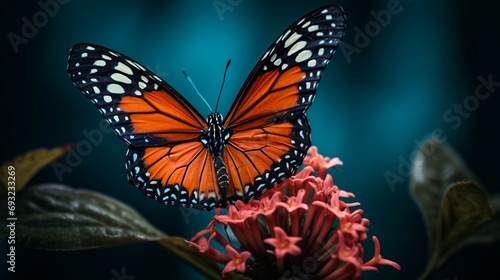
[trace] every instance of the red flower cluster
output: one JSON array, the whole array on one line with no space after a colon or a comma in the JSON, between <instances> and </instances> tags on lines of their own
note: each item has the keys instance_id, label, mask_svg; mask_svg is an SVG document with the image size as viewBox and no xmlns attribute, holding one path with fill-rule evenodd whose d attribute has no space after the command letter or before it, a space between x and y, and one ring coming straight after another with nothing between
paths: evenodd
<instances>
[{"instance_id":1,"label":"red flower cluster","mask_svg":"<svg viewBox=\"0 0 500 280\"><path fill-rule=\"evenodd\" d=\"M360 203L347 203L339 198L355 197L353 194L340 190L333 182L333 177L325 172L329 168L343 163L337 158L325 158L319 154L316 147L311 147L304 161L306 168L264 194L258 199L252 200L246 204L240 201L233 205L228 206L227 215L217 214L207 228L196 235L187 243L217 262L225 265L221 275L236 270L253 279L274 279L296 277L302 279L360 279L362 271L377 270L377 265L389 265L399 270L400 266L394 262L381 257L379 240L374 236L375 256L367 262L363 262L364 252L362 241L366 240L369 220L362 217L363 209L351 210ZM232 243L215 227L218 225L229 226L239 244ZM210 246L213 239L225 248L226 254ZM317 176L313 175L317 170Z\"/></svg>"}]
</instances>

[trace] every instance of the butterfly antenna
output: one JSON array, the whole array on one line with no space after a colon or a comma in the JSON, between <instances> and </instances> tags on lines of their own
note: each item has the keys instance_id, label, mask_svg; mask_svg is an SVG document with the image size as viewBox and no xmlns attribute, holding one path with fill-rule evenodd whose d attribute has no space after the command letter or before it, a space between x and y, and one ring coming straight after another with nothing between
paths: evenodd
<instances>
[{"instance_id":1,"label":"butterfly antenna","mask_svg":"<svg viewBox=\"0 0 500 280\"><path fill-rule=\"evenodd\" d=\"M222 83L218 97L215 109L216 113L217 111L218 106L222 91L224 85L227 72L229 66L231 62L231 59L229 59L226 65L226 68L225 69L223 78Z\"/></svg>"},{"instance_id":2,"label":"butterfly antenna","mask_svg":"<svg viewBox=\"0 0 500 280\"><path fill-rule=\"evenodd\" d=\"M181 70L184 75L191 84L195 90L196 92L205 103L207 105L211 112L214 112L209 104L201 94L198 90L195 85L191 79L185 71L183 68L182 70Z\"/></svg>"}]
</instances>

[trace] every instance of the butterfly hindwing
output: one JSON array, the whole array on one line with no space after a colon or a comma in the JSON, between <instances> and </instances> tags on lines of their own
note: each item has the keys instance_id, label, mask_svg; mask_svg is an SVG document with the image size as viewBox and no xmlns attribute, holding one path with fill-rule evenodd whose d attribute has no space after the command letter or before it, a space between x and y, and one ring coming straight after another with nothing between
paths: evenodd
<instances>
[{"instance_id":1,"label":"butterfly hindwing","mask_svg":"<svg viewBox=\"0 0 500 280\"><path fill-rule=\"evenodd\" d=\"M309 124L305 112L312 103L322 74L344 34L345 24L344 12L337 6L328 6L311 12L298 20L285 30L267 50L250 74L236 98L225 120L225 126L233 132L226 146L224 160L230 173L230 185L235 193L242 192L245 201L260 194L293 174L301 164L308 149L311 145Z\"/></svg>"},{"instance_id":2,"label":"butterfly hindwing","mask_svg":"<svg viewBox=\"0 0 500 280\"><path fill-rule=\"evenodd\" d=\"M237 198L246 201L259 196L266 190L274 186L292 175L301 163L310 144L310 128L305 114L297 119L272 125L266 127L246 130L243 132L234 134L227 145L224 154L224 159L229 175L230 181L230 185L227 196L230 198L232 193L237 194Z\"/></svg>"},{"instance_id":3,"label":"butterfly hindwing","mask_svg":"<svg viewBox=\"0 0 500 280\"><path fill-rule=\"evenodd\" d=\"M223 201L219 191L216 174L214 167L214 160L208 149L207 149L199 142L193 141L173 145L157 147L139 148L129 147L126 160L127 172L130 183L138 187L148 196L164 204L171 204L176 206L191 207L208 210L218 207L225 206L226 201ZM145 165L148 169L143 169Z\"/></svg>"}]
</instances>

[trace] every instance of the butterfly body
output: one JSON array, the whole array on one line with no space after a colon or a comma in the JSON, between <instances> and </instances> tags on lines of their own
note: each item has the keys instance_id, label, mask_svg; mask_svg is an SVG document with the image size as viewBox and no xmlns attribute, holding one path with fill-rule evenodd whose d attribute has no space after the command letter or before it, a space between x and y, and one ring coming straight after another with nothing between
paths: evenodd
<instances>
[{"instance_id":1,"label":"butterfly body","mask_svg":"<svg viewBox=\"0 0 500 280\"><path fill-rule=\"evenodd\" d=\"M301 164L311 144L311 129L305 113L313 101L321 75L344 34L345 22L343 11L338 6L328 6L310 12L288 27L267 50L251 72L234 101L225 118L217 112L211 113L206 119L179 93L166 82L134 60L113 50L97 45L84 43L75 45L71 50L68 65L68 72L72 81L95 105L120 138L128 144L125 164L129 182L140 189L146 195L162 203L208 210L241 200L246 201L255 198L293 174Z\"/></svg>"},{"instance_id":2,"label":"butterfly body","mask_svg":"<svg viewBox=\"0 0 500 280\"><path fill-rule=\"evenodd\" d=\"M215 168L218 186L222 194L225 194L225 189L227 189L229 184L229 179L226 167L223 161L222 155L224 150L225 146L229 140L231 135L231 131L223 127L222 119L223 119L222 115L218 113L211 113L207 118L207 123L208 129L206 130L200 135L199 140L210 152L214 160L214 168Z\"/></svg>"}]
</instances>

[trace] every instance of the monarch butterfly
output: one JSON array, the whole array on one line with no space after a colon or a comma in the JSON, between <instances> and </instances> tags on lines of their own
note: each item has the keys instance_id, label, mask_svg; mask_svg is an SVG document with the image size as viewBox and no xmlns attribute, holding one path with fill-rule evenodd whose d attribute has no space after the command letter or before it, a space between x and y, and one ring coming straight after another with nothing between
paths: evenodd
<instances>
[{"instance_id":1,"label":"monarch butterfly","mask_svg":"<svg viewBox=\"0 0 500 280\"><path fill-rule=\"evenodd\" d=\"M327 6L310 12L288 27L266 51L251 72L235 99L225 119L217 112L213 112L205 120L186 99L166 82L134 60L118 52L98 45L83 43L73 46L70 52L67 71L74 84L94 103L118 136L129 145L126 155L126 167L128 180L145 194L161 203L207 210L225 206L238 200L249 201L291 176L301 164L311 144L311 130L305 113L313 101L322 73L342 39L345 27L344 13L339 6Z\"/></svg>"}]
</instances>

